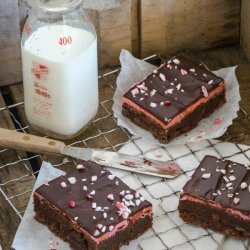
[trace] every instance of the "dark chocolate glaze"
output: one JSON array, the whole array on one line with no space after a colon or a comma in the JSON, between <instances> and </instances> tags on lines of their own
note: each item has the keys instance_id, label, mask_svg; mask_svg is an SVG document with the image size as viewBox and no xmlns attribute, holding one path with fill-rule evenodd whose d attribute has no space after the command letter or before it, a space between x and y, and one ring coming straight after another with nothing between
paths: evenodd
<instances>
[{"instance_id":1,"label":"dark chocolate glaze","mask_svg":"<svg viewBox=\"0 0 250 250\"><path fill-rule=\"evenodd\" d=\"M227 160L222 160L212 156L206 156L202 161L190 179L183 188L183 194L187 194L200 197L204 199L211 200L225 207L228 207L239 210L246 215L250 215L250 191L249 187L250 183L250 168L247 166ZM224 180L225 176L229 181L228 183L232 183L231 190L226 186L227 182ZM211 173L211 177L206 179L201 176L207 173ZM230 181L229 177L230 176L235 176L235 181ZM235 204L234 199L239 198L238 204ZM228 194L233 194L233 197L228 197ZM217 170L222 168L222 172ZM241 183L246 182L243 184Z\"/></svg>"},{"instance_id":2,"label":"dark chocolate glaze","mask_svg":"<svg viewBox=\"0 0 250 250\"><path fill-rule=\"evenodd\" d=\"M101 165L88 161L90 162L84 162L85 169L81 170L76 170L66 175L59 177L40 187L34 192L37 193L54 205L71 219L76 221L77 224L93 236L97 225L100 224L107 227L104 233L109 232L109 226L112 225L114 226L125 219L121 216L119 216L116 206L117 201L122 202L123 197L119 195L122 190L129 191L134 195L135 191L131 189L116 176L113 181L107 177L112 174ZM145 200L138 206L128 206L131 211L130 217L144 208L152 206L149 202ZM102 208L107 207L109 208L104 210L104 212L108 214L106 220L103 216L103 211L94 211L96 210L91 207L93 202ZM68 180L69 177L76 177L76 183L71 185ZM93 197L93 201L86 196L93 190L95 190L95 194ZM114 196L114 201L107 200L107 196L112 193ZM70 207L68 203L73 200L77 205L74 207ZM93 182L91 180L91 176L97 176L97 180ZM62 181L66 183L67 187L62 187L61 185ZM83 188L86 184L88 190L84 192ZM135 203L135 198L131 200ZM92 219L94 215L97 219ZM114 220L109 220L112 216ZM100 232L99 237L104 232ZM82 179L86 179L86 181L82 181Z\"/></svg>"},{"instance_id":3,"label":"dark chocolate glaze","mask_svg":"<svg viewBox=\"0 0 250 250\"><path fill-rule=\"evenodd\" d=\"M202 85L206 88L208 93L222 83L223 79L222 79L206 69L204 66L194 63L182 56L177 56L161 66L140 83L131 88L124 96L132 101L147 111L166 124L172 119L188 107L204 96L202 89ZM145 83L146 90L140 91L136 94L135 90L143 83ZM171 102L171 105L161 105L161 102L167 102L165 101ZM157 104L156 108L149 106L152 102ZM172 94L164 92L169 89L173 89ZM165 79L160 77L160 73L164 75ZM151 96L149 95L154 92L156 93Z\"/></svg>"}]
</instances>

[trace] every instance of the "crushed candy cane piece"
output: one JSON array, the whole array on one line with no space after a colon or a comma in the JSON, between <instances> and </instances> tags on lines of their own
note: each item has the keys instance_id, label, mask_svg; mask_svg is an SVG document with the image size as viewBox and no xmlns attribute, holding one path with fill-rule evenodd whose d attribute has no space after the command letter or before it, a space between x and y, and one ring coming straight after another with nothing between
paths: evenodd
<instances>
[{"instance_id":1,"label":"crushed candy cane piece","mask_svg":"<svg viewBox=\"0 0 250 250\"><path fill-rule=\"evenodd\" d=\"M157 103L153 102L151 102L150 105L150 107L154 107L153 108L157 107Z\"/></svg>"},{"instance_id":2,"label":"crushed candy cane piece","mask_svg":"<svg viewBox=\"0 0 250 250\"><path fill-rule=\"evenodd\" d=\"M135 88L131 90L131 93L133 97L137 96L139 94L139 90L136 88Z\"/></svg>"},{"instance_id":3,"label":"crushed candy cane piece","mask_svg":"<svg viewBox=\"0 0 250 250\"><path fill-rule=\"evenodd\" d=\"M76 166L77 171L78 170L82 170L85 169L85 166L82 164L80 164Z\"/></svg>"},{"instance_id":4,"label":"crushed candy cane piece","mask_svg":"<svg viewBox=\"0 0 250 250\"><path fill-rule=\"evenodd\" d=\"M246 182L242 182L240 185L241 189L243 189L243 190L247 188L247 186L248 186Z\"/></svg>"},{"instance_id":5,"label":"crushed candy cane piece","mask_svg":"<svg viewBox=\"0 0 250 250\"><path fill-rule=\"evenodd\" d=\"M164 74L160 73L159 76L162 81L166 81L166 78Z\"/></svg>"},{"instance_id":6,"label":"crushed candy cane piece","mask_svg":"<svg viewBox=\"0 0 250 250\"><path fill-rule=\"evenodd\" d=\"M114 199L114 195L113 194L109 194L107 197L108 200L113 201Z\"/></svg>"},{"instance_id":7,"label":"crushed candy cane piece","mask_svg":"<svg viewBox=\"0 0 250 250\"><path fill-rule=\"evenodd\" d=\"M174 58L173 61L175 64L180 64L180 60L176 58Z\"/></svg>"},{"instance_id":8,"label":"crushed candy cane piece","mask_svg":"<svg viewBox=\"0 0 250 250\"><path fill-rule=\"evenodd\" d=\"M96 237L100 235L100 233L98 229L97 228L94 232L94 236Z\"/></svg>"},{"instance_id":9,"label":"crushed candy cane piece","mask_svg":"<svg viewBox=\"0 0 250 250\"><path fill-rule=\"evenodd\" d=\"M206 173L202 175L202 178L205 179L209 179L210 178L212 174L210 173Z\"/></svg>"},{"instance_id":10,"label":"crushed candy cane piece","mask_svg":"<svg viewBox=\"0 0 250 250\"><path fill-rule=\"evenodd\" d=\"M66 186L67 188L67 184L65 182L61 182L61 187L65 188Z\"/></svg>"},{"instance_id":11,"label":"crushed candy cane piece","mask_svg":"<svg viewBox=\"0 0 250 250\"><path fill-rule=\"evenodd\" d=\"M70 184L75 184L76 182L76 178L74 177L69 177L68 180Z\"/></svg>"},{"instance_id":12,"label":"crushed candy cane piece","mask_svg":"<svg viewBox=\"0 0 250 250\"><path fill-rule=\"evenodd\" d=\"M181 69L181 74L183 75L187 75L187 71L183 69Z\"/></svg>"},{"instance_id":13,"label":"crushed candy cane piece","mask_svg":"<svg viewBox=\"0 0 250 250\"><path fill-rule=\"evenodd\" d=\"M108 179L110 180L114 180L115 179L115 175L108 175Z\"/></svg>"},{"instance_id":14,"label":"crushed candy cane piece","mask_svg":"<svg viewBox=\"0 0 250 250\"><path fill-rule=\"evenodd\" d=\"M91 179L92 182L95 182L97 180L97 176L92 176Z\"/></svg>"},{"instance_id":15,"label":"crushed candy cane piece","mask_svg":"<svg viewBox=\"0 0 250 250\"><path fill-rule=\"evenodd\" d=\"M206 99L208 96L208 92L205 86L202 86L201 89L204 96Z\"/></svg>"}]
</instances>

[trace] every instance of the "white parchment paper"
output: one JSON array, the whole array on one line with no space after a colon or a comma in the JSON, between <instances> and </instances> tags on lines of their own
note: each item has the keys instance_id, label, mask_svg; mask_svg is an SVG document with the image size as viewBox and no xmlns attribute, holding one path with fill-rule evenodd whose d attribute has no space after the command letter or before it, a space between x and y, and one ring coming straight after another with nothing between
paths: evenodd
<instances>
[{"instance_id":1,"label":"white parchment paper","mask_svg":"<svg viewBox=\"0 0 250 250\"><path fill-rule=\"evenodd\" d=\"M63 241L52 233L46 226L38 222L34 219L34 215L33 200L32 195L22 220L19 226L14 239L12 247L16 250L70 250L69 244ZM54 179L66 173L55 168L49 163L43 162L36 182L34 188L34 190L46 182ZM130 242L129 246L123 246L120 250L136 250L140 241L143 239L143 235L135 240ZM158 201L154 204L154 205L158 205Z\"/></svg>"},{"instance_id":2,"label":"white parchment paper","mask_svg":"<svg viewBox=\"0 0 250 250\"><path fill-rule=\"evenodd\" d=\"M22 220L19 226L14 239L12 247L18 250L26 250L31 249L38 250L46 250L50 249L51 250L55 247L55 249L65 250L69 250L69 245L64 242L57 237L52 233L51 233L47 227L39 223L34 219L33 200L32 195L31 197L26 210ZM34 188L34 190L46 182L56 178L64 174L64 172L57 169L53 167L47 162L43 162L36 182Z\"/></svg>"},{"instance_id":3,"label":"white parchment paper","mask_svg":"<svg viewBox=\"0 0 250 250\"><path fill-rule=\"evenodd\" d=\"M224 68L217 71L213 71L216 75L224 79L226 84L226 103L207 118L202 120L197 127L189 132L174 139L168 144L181 144L200 141L206 139L216 138L224 134L228 126L232 124L233 119L237 118L237 113L239 109L239 103L240 99L239 86L235 73L236 67L231 67L227 68ZM122 50L120 55L121 71L117 79L117 88L114 95L114 103L113 107L114 115L118 120L118 125L127 128L131 134L145 138L150 144L160 144L152 135L152 134L138 127L121 114L122 106L122 102L121 102L123 94L129 90L132 85L143 80L146 76L152 72L156 67L146 62L135 58L126 50Z\"/></svg>"}]
</instances>

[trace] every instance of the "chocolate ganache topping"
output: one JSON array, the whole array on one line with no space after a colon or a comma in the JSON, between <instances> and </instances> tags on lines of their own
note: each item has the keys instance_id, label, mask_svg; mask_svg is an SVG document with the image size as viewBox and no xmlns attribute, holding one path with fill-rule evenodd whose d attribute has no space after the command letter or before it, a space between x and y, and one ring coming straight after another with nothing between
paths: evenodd
<instances>
[{"instance_id":1,"label":"chocolate ganache topping","mask_svg":"<svg viewBox=\"0 0 250 250\"><path fill-rule=\"evenodd\" d=\"M118 178L102 166L90 161L82 164L78 165L76 170L68 174L59 177L41 186L35 191L35 195L38 194L47 200L64 213L69 218L93 236L98 237L107 232L111 232L118 223L127 219L143 209L152 206L149 202L137 192L131 189Z\"/></svg>"},{"instance_id":2,"label":"chocolate ganache topping","mask_svg":"<svg viewBox=\"0 0 250 250\"><path fill-rule=\"evenodd\" d=\"M161 66L140 83L132 87L124 96L142 108L147 111L166 124L177 115L184 111L188 107L193 104L202 97L208 97L209 92L219 86L224 81L222 79L206 69L205 66L194 63L182 56L178 56L173 58Z\"/></svg>"},{"instance_id":3,"label":"chocolate ganache topping","mask_svg":"<svg viewBox=\"0 0 250 250\"><path fill-rule=\"evenodd\" d=\"M183 192L182 195L187 194L200 197L204 199L211 200L225 207L228 207L239 210L246 215L250 215L250 166L233 162L229 160L222 160L212 156L206 156L202 161L199 166L190 179L183 188Z\"/></svg>"}]
</instances>

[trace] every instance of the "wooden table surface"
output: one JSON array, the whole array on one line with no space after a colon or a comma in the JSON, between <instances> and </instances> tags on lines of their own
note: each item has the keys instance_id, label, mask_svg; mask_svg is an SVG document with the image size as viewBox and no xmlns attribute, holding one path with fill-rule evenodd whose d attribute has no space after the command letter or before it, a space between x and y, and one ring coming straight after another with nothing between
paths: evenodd
<instances>
[{"instance_id":1,"label":"wooden table surface","mask_svg":"<svg viewBox=\"0 0 250 250\"><path fill-rule=\"evenodd\" d=\"M42 160L49 160L52 164L57 166L66 171L70 169L70 164L61 164L63 157L33 155L28 152L9 150L0 150L0 244L3 249L10 249L11 244L22 215L25 210L28 201L35 181L35 175L38 170ZM203 62L212 70L230 66L238 65L236 72L237 77L240 84L241 102L242 110L239 111L238 117L228 129L226 133L219 139L250 145L250 117L247 115L250 114L250 64L245 59L239 46L224 48L200 52L185 52L183 54L193 59L198 60ZM128 133L118 127L112 116L112 97L114 93L116 74L113 74L100 79L100 100L101 104L97 115L100 119L91 124L85 132L73 140L67 141L67 143L75 142L75 146L82 146L97 147L112 150L118 150L121 145L129 139ZM0 89L0 127L12 129L25 129L26 132L37 134L37 132L27 127L27 122L24 115L23 105L8 110L3 108L9 105L23 101L23 93L22 84L21 83ZM105 122L101 119L105 116ZM109 72L110 68L104 71Z\"/></svg>"}]
</instances>

